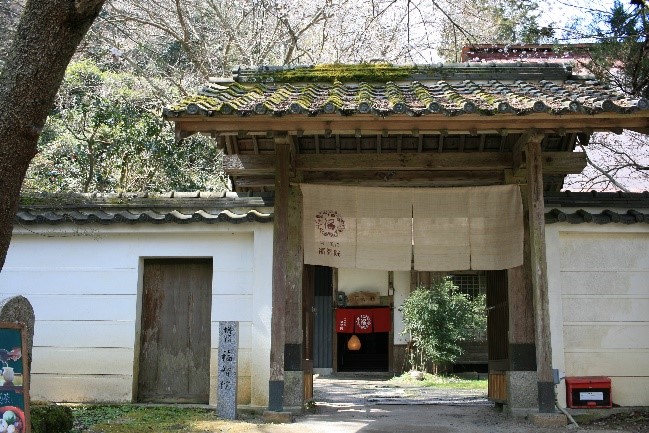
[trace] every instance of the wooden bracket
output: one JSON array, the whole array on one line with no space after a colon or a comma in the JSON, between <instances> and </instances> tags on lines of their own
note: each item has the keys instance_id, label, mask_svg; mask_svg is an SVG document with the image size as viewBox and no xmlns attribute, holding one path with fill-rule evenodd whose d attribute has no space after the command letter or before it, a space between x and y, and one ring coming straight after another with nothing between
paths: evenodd
<instances>
[{"instance_id":1,"label":"wooden bracket","mask_svg":"<svg viewBox=\"0 0 649 433\"><path fill-rule=\"evenodd\" d=\"M532 143L538 144L542 142L544 135L543 133L540 133L535 130L531 129L522 134L514 145L512 150L513 156L513 163L512 168L514 176L518 176L520 170L523 164L523 153L524 147Z\"/></svg>"}]
</instances>

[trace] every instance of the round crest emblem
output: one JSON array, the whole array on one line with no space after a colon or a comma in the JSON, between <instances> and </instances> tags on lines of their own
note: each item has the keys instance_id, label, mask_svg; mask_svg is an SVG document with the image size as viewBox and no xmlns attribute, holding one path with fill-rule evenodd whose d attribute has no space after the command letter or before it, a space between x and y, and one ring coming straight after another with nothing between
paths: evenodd
<instances>
[{"instance_id":1,"label":"round crest emblem","mask_svg":"<svg viewBox=\"0 0 649 433\"><path fill-rule=\"evenodd\" d=\"M323 236L328 237L336 237L345 230L345 221L337 211L333 210L322 210L315 215L315 225Z\"/></svg>"},{"instance_id":2,"label":"round crest emblem","mask_svg":"<svg viewBox=\"0 0 649 433\"><path fill-rule=\"evenodd\" d=\"M356 326L362 330L366 330L370 328L372 324L372 321L370 316L366 314L360 314L360 315L356 317Z\"/></svg>"}]
</instances>

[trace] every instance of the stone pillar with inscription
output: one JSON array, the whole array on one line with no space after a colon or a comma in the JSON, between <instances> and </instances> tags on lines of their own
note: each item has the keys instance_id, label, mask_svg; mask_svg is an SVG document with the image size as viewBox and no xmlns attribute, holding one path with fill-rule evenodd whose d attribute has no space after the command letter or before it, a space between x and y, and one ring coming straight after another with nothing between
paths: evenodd
<instances>
[{"instance_id":1,"label":"stone pillar with inscription","mask_svg":"<svg viewBox=\"0 0 649 433\"><path fill-rule=\"evenodd\" d=\"M221 321L219 324L219 340L218 361L217 384L217 414L220 418L227 419L236 419L237 413L238 342L239 327L239 323L234 321Z\"/></svg>"}]
</instances>

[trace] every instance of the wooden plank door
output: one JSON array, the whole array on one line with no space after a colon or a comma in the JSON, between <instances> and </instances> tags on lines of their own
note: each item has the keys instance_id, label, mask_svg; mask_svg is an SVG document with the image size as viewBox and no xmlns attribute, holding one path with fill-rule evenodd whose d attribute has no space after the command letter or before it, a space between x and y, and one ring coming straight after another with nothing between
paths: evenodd
<instances>
[{"instance_id":1,"label":"wooden plank door","mask_svg":"<svg viewBox=\"0 0 649 433\"><path fill-rule=\"evenodd\" d=\"M212 259L149 259L144 261L141 333L138 384L138 402L177 403L194 403L207 404L209 400L211 328L211 297Z\"/></svg>"},{"instance_id":2,"label":"wooden plank door","mask_svg":"<svg viewBox=\"0 0 649 433\"><path fill-rule=\"evenodd\" d=\"M315 312L313 329L314 335L313 352L314 368L333 368L333 320L332 309L333 301L332 278L332 268L321 266L314 266L314 308Z\"/></svg>"},{"instance_id":3,"label":"wooden plank door","mask_svg":"<svg viewBox=\"0 0 649 433\"><path fill-rule=\"evenodd\" d=\"M509 321L508 296L507 269L499 271L487 271L486 276L487 287L486 294L486 301L488 314L487 320L489 376L488 395L489 400L499 403L507 402L507 391L505 385L505 371L509 369L509 356L508 343Z\"/></svg>"}]
</instances>

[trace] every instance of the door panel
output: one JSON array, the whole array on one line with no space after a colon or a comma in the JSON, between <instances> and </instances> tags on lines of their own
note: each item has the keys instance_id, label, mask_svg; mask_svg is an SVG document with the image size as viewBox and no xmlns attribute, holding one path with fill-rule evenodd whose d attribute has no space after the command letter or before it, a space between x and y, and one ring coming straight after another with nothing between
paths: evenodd
<instances>
[{"instance_id":1,"label":"door panel","mask_svg":"<svg viewBox=\"0 0 649 433\"><path fill-rule=\"evenodd\" d=\"M209 403L209 375L211 331L211 299L212 259L152 259L144 261L142 316L138 384L138 402L151 402Z\"/></svg>"},{"instance_id":2,"label":"door panel","mask_svg":"<svg viewBox=\"0 0 649 433\"><path fill-rule=\"evenodd\" d=\"M332 304L333 300L332 287L332 267L314 266L314 306L315 310L314 325L314 341L313 352L314 368L332 368L333 364L333 327Z\"/></svg>"}]
</instances>

